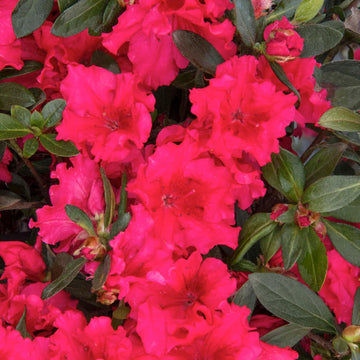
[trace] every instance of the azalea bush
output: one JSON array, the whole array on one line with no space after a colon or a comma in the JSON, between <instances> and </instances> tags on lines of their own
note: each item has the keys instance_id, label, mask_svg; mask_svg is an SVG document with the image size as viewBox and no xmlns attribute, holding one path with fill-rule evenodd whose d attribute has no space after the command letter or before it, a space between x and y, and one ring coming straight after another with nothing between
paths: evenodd
<instances>
[{"instance_id":1,"label":"azalea bush","mask_svg":"<svg viewBox=\"0 0 360 360\"><path fill-rule=\"evenodd\" d=\"M1 28L0 49L0 208L1 212L0 349L1 359L110 359L169 360L208 359L225 360L360 359L360 93L360 5L358 1L324 0L1 0L0 5Z\"/></svg>"}]
</instances>

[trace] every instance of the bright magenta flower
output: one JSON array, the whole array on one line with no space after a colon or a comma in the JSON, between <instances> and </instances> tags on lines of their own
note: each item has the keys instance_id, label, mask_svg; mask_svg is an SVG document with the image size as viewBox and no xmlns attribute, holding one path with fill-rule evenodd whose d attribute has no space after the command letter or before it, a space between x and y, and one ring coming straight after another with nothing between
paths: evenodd
<instances>
[{"instance_id":1,"label":"bright magenta flower","mask_svg":"<svg viewBox=\"0 0 360 360\"><path fill-rule=\"evenodd\" d=\"M57 128L59 139L70 140L74 142L77 147L87 153L89 150L96 160L115 161L119 162L129 157L134 150L141 149L149 136L151 128L151 117L149 112L154 111L155 97L139 87L139 80L131 73L120 74L116 75L102 68L93 66L88 68L81 65L76 66L68 65L68 75L61 85L61 91L67 103L62 122Z\"/></svg>"},{"instance_id":2,"label":"bright magenta flower","mask_svg":"<svg viewBox=\"0 0 360 360\"><path fill-rule=\"evenodd\" d=\"M0 181L3 181L8 183L12 181L12 176L7 167L12 160L13 158L13 156L9 149L6 146L4 154L1 160L0 161Z\"/></svg>"}]
</instances>

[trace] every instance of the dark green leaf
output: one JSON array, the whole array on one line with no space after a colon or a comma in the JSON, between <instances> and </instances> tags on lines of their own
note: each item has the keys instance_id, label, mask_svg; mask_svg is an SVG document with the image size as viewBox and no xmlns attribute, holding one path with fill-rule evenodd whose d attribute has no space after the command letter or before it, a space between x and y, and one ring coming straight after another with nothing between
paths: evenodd
<instances>
[{"instance_id":1,"label":"dark green leaf","mask_svg":"<svg viewBox=\"0 0 360 360\"><path fill-rule=\"evenodd\" d=\"M44 91L43 91L39 88L29 88L29 90L33 95L35 99L35 103L29 107L29 110L33 110L39 105L43 103L46 99L46 95Z\"/></svg>"},{"instance_id":2,"label":"dark green leaf","mask_svg":"<svg viewBox=\"0 0 360 360\"><path fill-rule=\"evenodd\" d=\"M60 12L62 12L66 9L73 5L77 2L79 1L77 0L57 0L57 1L59 8Z\"/></svg>"},{"instance_id":3,"label":"dark green leaf","mask_svg":"<svg viewBox=\"0 0 360 360\"><path fill-rule=\"evenodd\" d=\"M257 297L264 307L276 316L288 321L304 327L311 328L330 333L336 333L335 321L330 311L318 295L317 295L305 285L295 280L280 274L272 273L255 273L248 276Z\"/></svg>"},{"instance_id":4,"label":"dark green leaf","mask_svg":"<svg viewBox=\"0 0 360 360\"><path fill-rule=\"evenodd\" d=\"M357 352L359 351L353 348L349 348L351 349L351 360L360 360L360 352Z\"/></svg>"},{"instance_id":5,"label":"dark green leaf","mask_svg":"<svg viewBox=\"0 0 360 360\"><path fill-rule=\"evenodd\" d=\"M104 11L108 1L106 0L80 0L62 12L58 18L55 21L51 31L53 35L62 37L66 37L74 35L99 22L101 23Z\"/></svg>"},{"instance_id":6,"label":"dark green leaf","mask_svg":"<svg viewBox=\"0 0 360 360\"><path fill-rule=\"evenodd\" d=\"M335 107L330 109L321 116L318 123L322 126L329 129L340 131L356 132L360 131L360 115L346 108L342 107Z\"/></svg>"},{"instance_id":7,"label":"dark green leaf","mask_svg":"<svg viewBox=\"0 0 360 360\"><path fill-rule=\"evenodd\" d=\"M62 99L56 99L47 103L43 108L41 113L44 119L45 123L45 127L49 128L56 125L62 118L62 114L64 110L66 105L66 101Z\"/></svg>"},{"instance_id":8,"label":"dark green leaf","mask_svg":"<svg viewBox=\"0 0 360 360\"><path fill-rule=\"evenodd\" d=\"M31 114L30 121L32 127L36 127L40 129L43 129L44 125L44 120L41 114L36 110Z\"/></svg>"},{"instance_id":9,"label":"dark green leaf","mask_svg":"<svg viewBox=\"0 0 360 360\"><path fill-rule=\"evenodd\" d=\"M104 227L106 230L111 223L114 215L115 209L115 198L111 183L110 182L105 173L104 169L101 166L100 169L104 190L104 195L106 207L105 211L104 220Z\"/></svg>"},{"instance_id":10,"label":"dark green leaf","mask_svg":"<svg viewBox=\"0 0 360 360\"><path fill-rule=\"evenodd\" d=\"M13 205L14 205L22 200L21 196L20 196L17 194L10 191L4 190L0 190L0 211L5 209Z\"/></svg>"},{"instance_id":11,"label":"dark green leaf","mask_svg":"<svg viewBox=\"0 0 360 360\"><path fill-rule=\"evenodd\" d=\"M7 147L5 142L0 142L0 162L1 162L3 158Z\"/></svg>"},{"instance_id":12,"label":"dark green leaf","mask_svg":"<svg viewBox=\"0 0 360 360\"><path fill-rule=\"evenodd\" d=\"M313 57L323 53L333 48L340 42L343 37L344 32L345 28L342 22L338 21L329 21L319 24L309 24L297 27L295 29L304 40L304 47L300 57L304 58Z\"/></svg>"},{"instance_id":13,"label":"dark green leaf","mask_svg":"<svg viewBox=\"0 0 360 360\"><path fill-rule=\"evenodd\" d=\"M360 287L358 287L355 293L354 300L354 302L352 314L352 319L351 324L354 325L360 325Z\"/></svg>"},{"instance_id":14,"label":"dark green leaf","mask_svg":"<svg viewBox=\"0 0 360 360\"><path fill-rule=\"evenodd\" d=\"M360 132L342 132L336 131L335 134L338 138L342 139L355 145L360 146Z\"/></svg>"},{"instance_id":15,"label":"dark green leaf","mask_svg":"<svg viewBox=\"0 0 360 360\"><path fill-rule=\"evenodd\" d=\"M304 192L302 199L302 203L309 204L309 209L314 212L328 212L342 208L346 206L360 195L360 176L351 176L340 175L336 176L328 176L320 179L310 185Z\"/></svg>"},{"instance_id":16,"label":"dark green leaf","mask_svg":"<svg viewBox=\"0 0 360 360\"><path fill-rule=\"evenodd\" d=\"M121 214L119 215L119 219L114 222L111 226L110 235L110 239L112 239L118 234L121 232L125 231L131 219L131 217L129 213L124 213L126 214Z\"/></svg>"},{"instance_id":17,"label":"dark green leaf","mask_svg":"<svg viewBox=\"0 0 360 360\"><path fill-rule=\"evenodd\" d=\"M303 0L296 10L294 18L294 22L299 23L307 22L315 17L323 6L324 0Z\"/></svg>"},{"instance_id":18,"label":"dark green leaf","mask_svg":"<svg viewBox=\"0 0 360 360\"><path fill-rule=\"evenodd\" d=\"M298 91L293 85L288 78L285 72L281 66L281 65L276 62L269 62L270 66L277 77L284 85L288 87L290 91L294 93L297 96L298 100L299 105L301 101L301 99L300 95Z\"/></svg>"},{"instance_id":19,"label":"dark green leaf","mask_svg":"<svg viewBox=\"0 0 360 360\"><path fill-rule=\"evenodd\" d=\"M67 264L64 269L63 273L54 281L49 284L44 288L42 292L41 299L44 300L49 298L55 295L62 290L71 283L71 281L75 278L87 261L86 258L81 257L76 259L75 259Z\"/></svg>"},{"instance_id":20,"label":"dark green leaf","mask_svg":"<svg viewBox=\"0 0 360 360\"><path fill-rule=\"evenodd\" d=\"M327 271L327 266L328 264L326 248L319 237L311 227L302 240L302 255L297 262L298 269L303 280L316 292L320 290L324 282Z\"/></svg>"},{"instance_id":21,"label":"dark green leaf","mask_svg":"<svg viewBox=\"0 0 360 360\"><path fill-rule=\"evenodd\" d=\"M299 157L284 149L280 147L280 151L278 155L278 164L279 162L278 176L281 188L288 199L298 202L302 195L305 183L305 174L304 167Z\"/></svg>"},{"instance_id":22,"label":"dark green leaf","mask_svg":"<svg viewBox=\"0 0 360 360\"><path fill-rule=\"evenodd\" d=\"M115 74L120 74L121 72L118 64L113 57L106 53L100 50L95 50L95 51L92 55L90 63L90 65L97 65L95 66L101 67L110 71Z\"/></svg>"},{"instance_id":23,"label":"dark green leaf","mask_svg":"<svg viewBox=\"0 0 360 360\"><path fill-rule=\"evenodd\" d=\"M88 234L92 236L96 236L96 233L95 233L93 224L91 220L87 214L82 210L76 206L69 204L65 206L65 211L67 215L70 219L71 220L85 230Z\"/></svg>"},{"instance_id":24,"label":"dark green leaf","mask_svg":"<svg viewBox=\"0 0 360 360\"><path fill-rule=\"evenodd\" d=\"M232 258L231 265L234 265L239 262L250 248L259 240L267 235L274 230L277 225L274 221L270 219L270 213L256 213L247 220L244 225L240 232L239 239L239 244Z\"/></svg>"},{"instance_id":25,"label":"dark green leaf","mask_svg":"<svg viewBox=\"0 0 360 360\"><path fill-rule=\"evenodd\" d=\"M104 32L111 32L113 26L117 23L119 15L121 14L122 10L122 8L119 3L118 0L109 0L107 5L104 11L103 16L102 23L102 27L101 31Z\"/></svg>"},{"instance_id":26,"label":"dark green leaf","mask_svg":"<svg viewBox=\"0 0 360 360\"><path fill-rule=\"evenodd\" d=\"M358 197L348 205L340 209L336 210L330 212L322 213L322 216L327 217L334 217L334 218L350 222L356 223L360 223L360 197Z\"/></svg>"},{"instance_id":27,"label":"dark green leaf","mask_svg":"<svg viewBox=\"0 0 360 360\"><path fill-rule=\"evenodd\" d=\"M267 22L268 24L273 22L277 20L281 20L284 16L289 19L295 14L295 12L302 0L283 0L281 1L280 1L275 10L268 15L267 16Z\"/></svg>"},{"instance_id":28,"label":"dark green leaf","mask_svg":"<svg viewBox=\"0 0 360 360\"><path fill-rule=\"evenodd\" d=\"M186 69L180 70L180 71L176 78L171 84L171 85L181 89L191 89L195 87L196 87L196 83L195 78L196 80L196 75L200 70L196 69L191 63Z\"/></svg>"},{"instance_id":29,"label":"dark green leaf","mask_svg":"<svg viewBox=\"0 0 360 360\"><path fill-rule=\"evenodd\" d=\"M14 69L16 68L10 67L6 67L2 70L0 72L0 80L3 80L23 75L40 70L43 68L43 64L37 61L31 60L27 60L29 61L24 61L24 66L19 70Z\"/></svg>"},{"instance_id":30,"label":"dark green leaf","mask_svg":"<svg viewBox=\"0 0 360 360\"><path fill-rule=\"evenodd\" d=\"M31 112L27 109L24 107L18 105L14 105L12 106L11 107L11 117L24 125L25 128L30 128L31 124L30 121L31 116Z\"/></svg>"},{"instance_id":31,"label":"dark green leaf","mask_svg":"<svg viewBox=\"0 0 360 360\"><path fill-rule=\"evenodd\" d=\"M119 205L118 212L119 217L127 212L127 193L126 189L127 183L127 175L125 170L122 175L121 184L120 201Z\"/></svg>"},{"instance_id":32,"label":"dark green leaf","mask_svg":"<svg viewBox=\"0 0 360 360\"><path fill-rule=\"evenodd\" d=\"M306 183L308 185L323 177L328 176L332 174L337 164L341 158L343 153L347 147L347 145L343 143L338 143L334 144L328 144L314 155L310 159L305 165Z\"/></svg>"},{"instance_id":33,"label":"dark green leaf","mask_svg":"<svg viewBox=\"0 0 360 360\"><path fill-rule=\"evenodd\" d=\"M250 281L245 282L235 294L232 300L233 303L239 306L245 306L249 309L250 309L252 313L255 307L256 301L256 296L252 288Z\"/></svg>"},{"instance_id":34,"label":"dark green leaf","mask_svg":"<svg viewBox=\"0 0 360 360\"><path fill-rule=\"evenodd\" d=\"M30 34L41 26L49 15L53 7L54 0L20 0L17 4L12 14L12 23L14 32L17 38L20 38Z\"/></svg>"},{"instance_id":35,"label":"dark green leaf","mask_svg":"<svg viewBox=\"0 0 360 360\"><path fill-rule=\"evenodd\" d=\"M242 259L230 268L234 271L245 272L254 272L258 271L258 266L251 261L246 259Z\"/></svg>"},{"instance_id":36,"label":"dark green leaf","mask_svg":"<svg viewBox=\"0 0 360 360\"><path fill-rule=\"evenodd\" d=\"M254 9L251 0L234 0L235 10L235 24L238 31L240 35L241 39L246 46L251 47L255 44L256 34Z\"/></svg>"},{"instance_id":37,"label":"dark green leaf","mask_svg":"<svg viewBox=\"0 0 360 360\"><path fill-rule=\"evenodd\" d=\"M277 217L276 221L282 223L288 224L289 223L293 223L297 209L297 205L289 204L288 205L288 210L283 213Z\"/></svg>"},{"instance_id":38,"label":"dark green leaf","mask_svg":"<svg viewBox=\"0 0 360 360\"><path fill-rule=\"evenodd\" d=\"M97 268L95 272L94 277L92 281L92 288L96 291L100 290L104 284L106 280L110 270L111 264L111 260L109 254L107 254L103 261L100 264Z\"/></svg>"},{"instance_id":39,"label":"dark green leaf","mask_svg":"<svg viewBox=\"0 0 360 360\"><path fill-rule=\"evenodd\" d=\"M75 146L71 141L56 140L56 134L42 134L39 138L40 142L45 149L49 151L49 152L58 156L67 157L76 156L79 152Z\"/></svg>"},{"instance_id":40,"label":"dark green leaf","mask_svg":"<svg viewBox=\"0 0 360 360\"><path fill-rule=\"evenodd\" d=\"M35 154L39 147L39 143L37 139L35 138L30 138L25 141L23 149L23 155L25 158L29 158L33 155Z\"/></svg>"},{"instance_id":41,"label":"dark green leaf","mask_svg":"<svg viewBox=\"0 0 360 360\"><path fill-rule=\"evenodd\" d=\"M345 259L350 263L356 266L360 267L360 229L350 225L342 223L337 223L323 219L323 221L326 227L328 237L329 237L332 243L341 256Z\"/></svg>"},{"instance_id":42,"label":"dark green leaf","mask_svg":"<svg viewBox=\"0 0 360 360\"><path fill-rule=\"evenodd\" d=\"M291 269L299 258L302 252L303 240L306 235L307 237L308 230L307 228L301 229L293 222L293 223L283 225L281 231L281 251L285 269L287 270Z\"/></svg>"},{"instance_id":43,"label":"dark green leaf","mask_svg":"<svg viewBox=\"0 0 360 360\"><path fill-rule=\"evenodd\" d=\"M22 137L27 135L32 132L21 123L8 115L0 113L0 140L14 139L15 138Z\"/></svg>"},{"instance_id":44,"label":"dark green leaf","mask_svg":"<svg viewBox=\"0 0 360 360\"><path fill-rule=\"evenodd\" d=\"M263 175L265 179L273 188L277 190L281 193L283 193L283 191L281 187L278 175L279 163L278 159L278 155L272 152L271 157L272 161L261 168Z\"/></svg>"},{"instance_id":45,"label":"dark green leaf","mask_svg":"<svg viewBox=\"0 0 360 360\"><path fill-rule=\"evenodd\" d=\"M269 344L280 347L284 348L288 346L292 347L296 344L307 335L311 328L307 328L293 323L291 323L280 327L273 330L261 337L261 340Z\"/></svg>"},{"instance_id":46,"label":"dark green leaf","mask_svg":"<svg viewBox=\"0 0 360 360\"><path fill-rule=\"evenodd\" d=\"M281 227L279 226L266 236L261 239L260 241L260 245L262 253L264 257L264 263L266 264L273 257L280 247L281 243Z\"/></svg>"},{"instance_id":47,"label":"dark green leaf","mask_svg":"<svg viewBox=\"0 0 360 360\"><path fill-rule=\"evenodd\" d=\"M51 277L52 281L53 281L60 277L64 270L67 264L73 261L73 257L69 254L65 252L60 252L59 254L58 252L53 260L52 258L53 264L51 268Z\"/></svg>"},{"instance_id":48,"label":"dark green leaf","mask_svg":"<svg viewBox=\"0 0 360 360\"><path fill-rule=\"evenodd\" d=\"M26 314L27 312L26 305L25 305L23 314L22 315L16 327L16 330L19 331L23 339L28 338L32 340L32 338L30 334L27 329L26 324Z\"/></svg>"},{"instance_id":49,"label":"dark green leaf","mask_svg":"<svg viewBox=\"0 0 360 360\"><path fill-rule=\"evenodd\" d=\"M187 30L177 30L172 33L173 40L176 46L184 57L188 59L193 65L203 71L212 75L215 75L216 69L218 65L224 62L223 58L218 52L213 45L209 43L206 39L195 33Z\"/></svg>"},{"instance_id":50,"label":"dark green leaf","mask_svg":"<svg viewBox=\"0 0 360 360\"><path fill-rule=\"evenodd\" d=\"M36 100L32 93L25 87L19 84L15 83L0 83L0 110L10 111L12 105L20 105L26 107L28 107L34 104Z\"/></svg>"}]
</instances>

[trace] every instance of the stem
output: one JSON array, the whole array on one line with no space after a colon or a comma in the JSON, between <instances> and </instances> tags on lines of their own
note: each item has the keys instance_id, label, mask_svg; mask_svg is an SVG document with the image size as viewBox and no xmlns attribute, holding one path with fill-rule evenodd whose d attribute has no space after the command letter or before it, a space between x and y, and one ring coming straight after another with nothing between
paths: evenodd
<instances>
[{"instance_id":1,"label":"stem","mask_svg":"<svg viewBox=\"0 0 360 360\"><path fill-rule=\"evenodd\" d=\"M324 348L328 350L332 353L335 353L335 351L331 343L325 340L325 339L318 335L313 333L310 331L307 335L309 338Z\"/></svg>"},{"instance_id":2,"label":"stem","mask_svg":"<svg viewBox=\"0 0 360 360\"><path fill-rule=\"evenodd\" d=\"M44 206L44 203L39 201L34 201L36 202L18 202L12 205L5 207L1 208L1 211L10 210L18 210L34 208L40 208Z\"/></svg>"},{"instance_id":3,"label":"stem","mask_svg":"<svg viewBox=\"0 0 360 360\"><path fill-rule=\"evenodd\" d=\"M34 167L30 160L24 157L21 149L17 143L17 142L13 139L9 141L11 146L14 150L24 162L25 164L29 169L37 182L43 196L46 202L46 203L51 204L50 200L49 195L47 191L47 186L42 179Z\"/></svg>"}]
</instances>

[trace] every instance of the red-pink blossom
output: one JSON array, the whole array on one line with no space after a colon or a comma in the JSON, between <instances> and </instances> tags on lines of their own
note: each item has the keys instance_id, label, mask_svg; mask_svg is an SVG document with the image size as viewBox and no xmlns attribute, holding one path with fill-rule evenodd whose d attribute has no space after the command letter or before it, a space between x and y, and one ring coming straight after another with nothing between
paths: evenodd
<instances>
[{"instance_id":1,"label":"red-pink blossom","mask_svg":"<svg viewBox=\"0 0 360 360\"><path fill-rule=\"evenodd\" d=\"M149 137L151 128L151 117L149 112L153 111L155 101L154 96L139 87L139 80L131 73L120 74L116 75L105 69L93 66L89 67L68 65L68 75L61 85L61 91L67 104L63 114L63 121L57 128L59 139L70 140L74 142L77 147L85 152L90 151L96 161L103 160L110 162L126 160L134 150L141 149Z\"/></svg>"},{"instance_id":2,"label":"red-pink blossom","mask_svg":"<svg viewBox=\"0 0 360 360\"><path fill-rule=\"evenodd\" d=\"M2 158L0 161L0 181L3 181L9 183L12 181L12 176L7 167L12 160L13 158L13 156L9 149L6 147Z\"/></svg>"},{"instance_id":3,"label":"red-pink blossom","mask_svg":"<svg viewBox=\"0 0 360 360\"><path fill-rule=\"evenodd\" d=\"M261 16L265 15L265 10L267 10L271 8L272 4L272 0L252 0L252 2L254 9L255 17L258 18Z\"/></svg>"}]
</instances>

